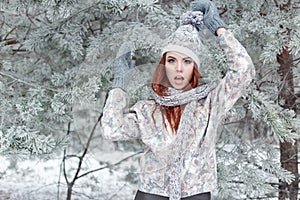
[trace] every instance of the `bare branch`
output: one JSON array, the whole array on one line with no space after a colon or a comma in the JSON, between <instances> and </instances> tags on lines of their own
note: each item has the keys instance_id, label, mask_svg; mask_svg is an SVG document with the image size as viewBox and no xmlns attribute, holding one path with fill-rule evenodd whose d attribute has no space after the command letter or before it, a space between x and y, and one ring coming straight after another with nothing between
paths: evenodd
<instances>
[{"instance_id":1,"label":"bare branch","mask_svg":"<svg viewBox=\"0 0 300 200\"><path fill-rule=\"evenodd\" d=\"M17 38L13 38L13 39L2 40L5 41L4 44L6 46L17 44L21 43L20 42Z\"/></svg>"},{"instance_id":2,"label":"bare branch","mask_svg":"<svg viewBox=\"0 0 300 200\"><path fill-rule=\"evenodd\" d=\"M63 170L64 177L67 184L68 185L69 185L69 181L67 176L66 167L66 148L65 146L63 154L63 158L62 162L60 166L60 170L58 182L57 198L58 200L60 199L59 196L59 189L60 183L61 173ZM68 127L66 135L69 136L71 132L71 122L69 122L68 125Z\"/></svg>"},{"instance_id":3,"label":"bare branch","mask_svg":"<svg viewBox=\"0 0 300 200\"><path fill-rule=\"evenodd\" d=\"M108 168L114 167L121 164L123 162L142 153L144 152L142 151L140 151L124 158L113 164L108 164L102 167L92 170L89 171L77 177L80 178L89 174L92 173Z\"/></svg>"},{"instance_id":4,"label":"bare branch","mask_svg":"<svg viewBox=\"0 0 300 200\"><path fill-rule=\"evenodd\" d=\"M4 37L3 40L7 40L8 36L18 27L17 26L13 27Z\"/></svg>"},{"instance_id":5,"label":"bare branch","mask_svg":"<svg viewBox=\"0 0 300 200\"><path fill-rule=\"evenodd\" d=\"M20 78L15 75L9 73L1 72L0 70L0 75L11 78L12 79L18 82L31 86L38 88L42 88L48 90L56 92L60 92L59 91L58 89L42 86L37 83L31 83L34 81L28 80L27 81Z\"/></svg>"},{"instance_id":6,"label":"bare branch","mask_svg":"<svg viewBox=\"0 0 300 200\"><path fill-rule=\"evenodd\" d=\"M73 178L71 182L67 182L68 187L67 194L67 200L69 200L71 199L72 191L73 186L78 178L83 177L83 175L79 176L79 172L80 173L83 161L89 149L90 145L91 142L95 132L96 128L100 122L103 115L103 113L101 113L98 118L92 129L88 139L88 141L84 150L82 154L79 158L79 161L77 169ZM65 148L63 161L64 165L64 169L65 177L68 178L66 177L65 162L66 154L66 150ZM108 93L107 92L105 99L103 107L105 105L108 97ZM92 173L91 171L90 173Z\"/></svg>"},{"instance_id":7,"label":"bare branch","mask_svg":"<svg viewBox=\"0 0 300 200\"><path fill-rule=\"evenodd\" d=\"M36 26L37 26L33 20L31 18L28 11L28 7L26 10L26 13L25 13L30 22Z\"/></svg>"}]
</instances>

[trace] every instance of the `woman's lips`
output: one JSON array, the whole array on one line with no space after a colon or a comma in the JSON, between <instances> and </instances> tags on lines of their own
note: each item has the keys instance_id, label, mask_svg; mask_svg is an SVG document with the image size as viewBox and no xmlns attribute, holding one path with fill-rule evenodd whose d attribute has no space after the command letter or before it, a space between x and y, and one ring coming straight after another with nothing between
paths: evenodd
<instances>
[{"instance_id":1,"label":"woman's lips","mask_svg":"<svg viewBox=\"0 0 300 200\"><path fill-rule=\"evenodd\" d=\"M184 79L184 77L179 75L174 78L175 82L175 83L179 85L183 83Z\"/></svg>"}]
</instances>

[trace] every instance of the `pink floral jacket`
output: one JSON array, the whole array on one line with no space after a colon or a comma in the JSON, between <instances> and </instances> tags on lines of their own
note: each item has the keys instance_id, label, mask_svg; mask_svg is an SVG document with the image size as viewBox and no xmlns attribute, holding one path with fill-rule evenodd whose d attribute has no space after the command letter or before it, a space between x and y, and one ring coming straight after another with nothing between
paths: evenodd
<instances>
[{"instance_id":1,"label":"pink floral jacket","mask_svg":"<svg viewBox=\"0 0 300 200\"><path fill-rule=\"evenodd\" d=\"M226 75L204 100L190 102L186 107L181 117L190 119L184 121L194 132L194 137L189 139L189 147L184 154L183 169L181 172L181 191L182 197L185 197L204 192L210 192L216 195L217 187L216 156L215 147L217 136L217 128L222 121L226 114L232 107L255 76L255 70L250 57L243 46L237 41L231 32L227 30L218 38L220 45L224 50L227 56L229 70ZM112 140L124 140L140 138L148 148L141 160L141 172L139 173L140 185L139 190L149 193L165 196L169 196L169 177L167 176L168 164L166 160L171 152L171 146L176 135L172 134L164 127L162 115L158 104L153 100L147 100L138 102L131 108L127 109L127 94L119 88L115 88L109 92L109 95L103 111L102 126L102 131L103 137ZM192 110L192 112L184 112L187 110ZM199 145L203 138L203 143Z\"/></svg>"}]
</instances>

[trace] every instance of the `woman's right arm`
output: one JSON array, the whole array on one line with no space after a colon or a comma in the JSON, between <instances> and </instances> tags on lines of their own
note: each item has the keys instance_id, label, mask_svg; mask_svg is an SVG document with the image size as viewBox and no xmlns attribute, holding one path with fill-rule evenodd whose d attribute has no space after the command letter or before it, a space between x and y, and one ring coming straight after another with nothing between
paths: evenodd
<instances>
[{"instance_id":1,"label":"woman's right arm","mask_svg":"<svg viewBox=\"0 0 300 200\"><path fill-rule=\"evenodd\" d=\"M114 140L112 141L124 140L135 139L140 137L140 132L138 124L138 118L136 112L133 110L127 109L127 95L125 91L119 88L113 88L109 93L105 106L103 110L103 115L101 119L101 123L102 135L105 139Z\"/></svg>"}]
</instances>

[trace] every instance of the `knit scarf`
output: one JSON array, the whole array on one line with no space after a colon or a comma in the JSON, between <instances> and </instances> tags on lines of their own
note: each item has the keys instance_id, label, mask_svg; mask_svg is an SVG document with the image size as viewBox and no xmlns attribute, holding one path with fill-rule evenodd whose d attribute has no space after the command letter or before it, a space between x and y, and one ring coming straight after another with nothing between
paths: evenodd
<instances>
[{"instance_id":1,"label":"knit scarf","mask_svg":"<svg viewBox=\"0 0 300 200\"><path fill-rule=\"evenodd\" d=\"M167 95L169 96L156 96L156 102L161 105L164 106L174 106L183 105L195 100L199 100L205 98L211 90L211 88L209 85L205 84L189 90L187 91L176 90L176 89L169 87L167 91Z\"/></svg>"},{"instance_id":2,"label":"knit scarf","mask_svg":"<svg viewBox=\"0 0 300 200\"><path fill-rule=\"evenodd\" d=\"M157 96L156 98L156 102L164 106L174 106L187 104L183 112L180 124L178 128L176 138L172 146L172 155L170 155L169 165L167 175L169 179L170 200L180 200L181 196L181 178L180 180L183 163L183 158L185 153L189 148L191 144L188 142L194 140L190 138L195 136L190 124L190 120L192 119L193 112L197 104L197 101L202 99L206 97L213 88L208 85L202 85L187 91L183 91L177 90L173 88L168 88L168 96L163 97ZM204 132L201 142L204 140L205 133Z\"/></svg>"}]
</instances>

